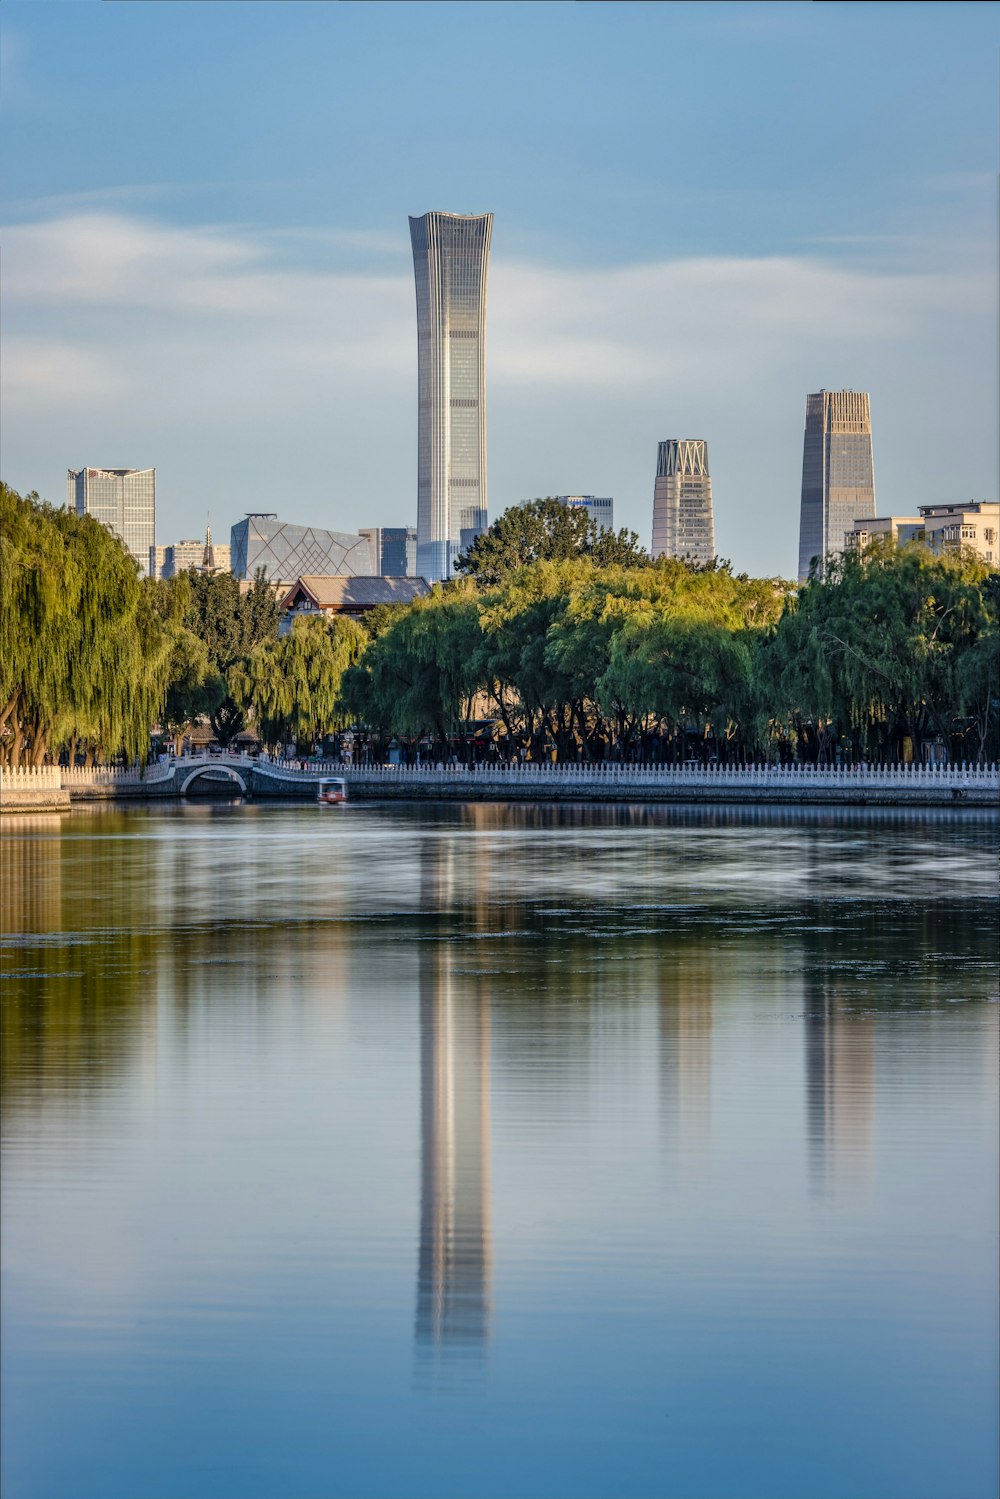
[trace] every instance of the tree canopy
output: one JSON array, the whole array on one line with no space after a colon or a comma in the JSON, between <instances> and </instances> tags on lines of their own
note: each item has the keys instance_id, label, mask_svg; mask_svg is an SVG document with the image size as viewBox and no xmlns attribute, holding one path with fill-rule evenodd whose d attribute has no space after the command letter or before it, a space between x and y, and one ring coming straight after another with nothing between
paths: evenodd
<instances>
[{"instance_id":1,"label":"tree canopy","mask_svg":"<svg viewBox=\"0 0 1000 1499\"><path fill-rule=\"evenodd\" d=\"M3 760L8 766L41 764L49 750L67 744L87 752L140 758L148 746L150 725L160 713L168 676L173 637L139 578L136 565L123 544L95 519L42 503L35 492L23 498L7 485L0 485L0 726Z\"/></svg>"},{"instance_id":2,"label":"tree canopy","mask_svg":"<svg viewBox=\"0 0 1000 1499\"><path fill-rule=\"evenodd\" d=\"M550 497L509 508L456 560L456 572L473 578L481 589L497 587L519 569L539 561L565 561L584 556L603 566L649 566L650 558L640 545L637 534L623 529L616 532L599 527L582 506L570 506Z\"/></svg>"}]
</instances>

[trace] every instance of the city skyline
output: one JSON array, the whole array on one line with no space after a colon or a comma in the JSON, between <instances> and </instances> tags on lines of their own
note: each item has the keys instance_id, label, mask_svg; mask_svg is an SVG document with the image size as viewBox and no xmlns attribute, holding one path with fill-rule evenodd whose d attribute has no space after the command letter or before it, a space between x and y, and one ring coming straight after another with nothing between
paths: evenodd
<instances>
[{"instance_id":1,"label":"city skyline","mask_svg":"<svg viewBox=\"0 0 1000 1499\"><path fill-rule=\"evenodd\" d=\"M573 490L615 495L617 523L649 536L649 452L665 431L701 431L711 441L718 549L741 569L795 576L803 394L824 387L869 390L878 412L880 505L909 514L921 503L996 497L995 184L991 7L822 8L802 6L532 7L530 16L492 7L239 7L198 13L198 68L191 69L193 13L184 8L38 7L9 0L3 19L10 158L5 201L4 478L58 502L62 468L86 451L156 463L164 537L197 535L206 508L231 521L248 509L273 509L325 530L412 525L417 435L412 266L404 216L429 204L490 207L496 215L490 274L490 514L535 496ZM119 109L86 85L95 66L137 77L150 51L160 59L147 104L122 132ZM635 86L665 49L682 50L688 65L666 101ZM912 431L944 424L954 440L948 474L929 471ZM571 116L557 103L570 80L599 91L601 108ZM488 46L492 77L475 80L460 64ZM274 60L266 102L252 83L260 56ZM851 101L831 81L849 63L855 84ZM391 11L395 46L385 53L377 22ZM725 86L731 109L710 108L716 86ZM466 109L471 130L455 134L455 108ZM534 68L522 67L529 33Z\"/></svg>"}]
</instances>

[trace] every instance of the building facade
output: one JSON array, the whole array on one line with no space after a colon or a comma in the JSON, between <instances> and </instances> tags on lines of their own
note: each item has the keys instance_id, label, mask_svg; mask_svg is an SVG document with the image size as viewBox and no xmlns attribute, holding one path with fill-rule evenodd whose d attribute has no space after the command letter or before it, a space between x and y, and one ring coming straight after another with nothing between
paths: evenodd
<instances>
[{"instance_id":1,"label":"building facade","mask_svg":"<svg viewBox=\"0 0 1000 1499\"><path fill-rule=\"evenodd\" d=\"M231 546L227 544L215 544L209 536L204 540L185 539L170 545L153 549L160 557L159 571L155 575L168 579L190 569L209 572L226 572L231 570Z\"/></svg>"},{"instance_id":2,"label":"building facade","mask_svg":"<svg viewBox=\"0 0 1000 1499\"><path fill-rule=\"evenodd\" d=\"M359 528L359 534L368 540L371 553L371 570L374 575L390 577L411 577L416 575L416 529L412 527L372 528Z\"/></svg>"},{"instance_id":3,"label":"building facade","mask_svg":"<svg viewBox=\"0 0 1000 1499\"><path fill-rule=\"evenodd\" d=\"M924 544L938 555L960 548L970 549L993 568L1000 566L1000 506L997 502L971 501L966 504L918 506L918 516L890 516L859 519L845 537L845 548L863 550L873 542L887 539L897 546L916 541Z\"/></svg>"},{"instance_id":4,"label":"building facade","mask_svg":"<svg viewBox=\"0 0 1000 1499\"><path fill-rule=\"evenodd\" d=\"M450 577L466 531L473 538L486 528L488 511L485 391L485 332L488 265L493 215L465 215L431 212L409 220L415 275L418 346L418 425L417 574L434 581Z\"/></svg>"},{"instance_id":5,"label":"building facade","mask_svg":"<svg viewBox=\"0 0 1000 1499\"><path fill-rule=\"evenodd\" d=\"M847 533L860 521L875 517L875 495L869 394L865 392L824 390L807 396L802 475L798 574L800 582L807 579L814 560L822 577L828 555L844 550Z\"/></svg>"},{"instance_id":6,"label":"building facade","mask_svg":"<svg viewBox=\"0 0 1000 1499\"><path fill-rule=\"evenodd\" d=\"M78 471L68 470L68 488L67 507L80 515L90 514L121 539L144 575L148 574L150 563L150 549L155 546L155 470L84 468Z\"/></svg>"},{"instance_id":7,"label":"building facade","mask_svg":"<svg viewBox=\"0 0 1000 1499\"><path fill-rule=\"evenodd\" d=\"M304 574L348 576L368 576L373 572L369 539L356 533L339 533L280 522L274 513L250 513L231 529L231 568L236 578L252 581L261 569L268 582L292 584Z\"/></svg>"},{"instance_id":8,"label":"building facade","mask_svg":"<svg viewBox=\"0 0 1000 1499\"><path fill-rule=\"evenodd\" d=\"M688 559L699 564L710 562L715 555L713 500L706 441L698 439L672 439L659 442L653 507L652 557L669 556Z\"/></svg>"}]
</instances>

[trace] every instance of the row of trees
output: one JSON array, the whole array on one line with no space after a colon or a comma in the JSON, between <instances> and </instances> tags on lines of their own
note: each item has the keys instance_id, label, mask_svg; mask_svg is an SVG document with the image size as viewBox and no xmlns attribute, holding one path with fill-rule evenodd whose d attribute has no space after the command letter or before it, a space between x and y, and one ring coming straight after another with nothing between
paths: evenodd
<instances>
[{"instance_id":1,"label":"row of trees","mask_svg":"<svg viewBox=\"0 0 1000 1499\"><path fill-rule=\"evenodd\" d=\"M460 577L410 605L377 610L366 621L301 619L279 639L277 601L262 579L248 590L227 574L141 582L123 546L96 522L1 489L0 743L5 764L38 764L58 751L142 758L154 722L175 736L203 717L224 744L248 725L272 748L294 741L302 748L348 724L366 731L380 754L391 739L467 757L477 742L501 757L679 760L697 754L722 758L896 759L919 753L921 740L940 737L958 758L997 758L999 575L967 553L936 557L923 548L878 549L834 560L823 577L798 590L781 580L736 576L725 562L699 567L671 559L649 560L632 532L599 532L585 514L545 500L506 513L460 560Z\"/></svg>"},{"instance_id":2,"label":"row of trees","mask_svg":"<svg viewBox=\"0 0 1000 1499\"><path fill-rule=\"evenodd\" d=\"M483 711L499 720L498 751L505 757L684 759L695 753L730 760L778 756L818 761L904 758L929 737L940 737L959 757L977 759L997 755L997 575L967 555L936 558L921 547L838 558L823 578L798 591L778 580L734 576L727 564L697 568L668 558L646 566L600 567L590 559L533 563L482 592L471 579L438 591L390 620L344 680L343 703L348 715L396 736L426 735L467 744Z\"/></svg>"}]
</instances>

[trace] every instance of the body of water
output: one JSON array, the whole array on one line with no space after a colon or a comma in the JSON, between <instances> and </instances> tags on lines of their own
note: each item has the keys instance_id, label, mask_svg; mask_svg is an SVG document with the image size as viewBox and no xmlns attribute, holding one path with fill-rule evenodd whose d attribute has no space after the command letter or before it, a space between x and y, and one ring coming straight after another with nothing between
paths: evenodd
<instances>
[{"instance_id":1,"label":"body of water","mask_svg":"<svg viewBox=\"0 0 1000 1499\"><path fill-rule=\"evenodd\" d=\"M736 1499L995 1499L997 1488L997 821L988 814L740 808L353 805L347 808L203 804L3 819L4 1499Z\"/></svg>"}]
</instances>

